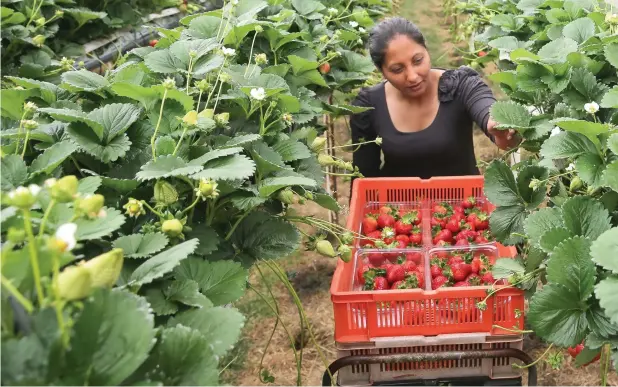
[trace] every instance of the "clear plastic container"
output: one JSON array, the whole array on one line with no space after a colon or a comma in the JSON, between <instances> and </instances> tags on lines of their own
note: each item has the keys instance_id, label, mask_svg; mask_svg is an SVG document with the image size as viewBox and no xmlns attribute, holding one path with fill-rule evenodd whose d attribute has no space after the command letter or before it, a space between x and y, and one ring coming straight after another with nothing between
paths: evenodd
<instances>
[{"instance_id":1,"label":"clear plastic container","mask_svg":"<svg viewBox=\"0 0 618 387\"><path fill-rule=\"evenodd\" d=\"M415 202L403 203L395 202L391 203L381 202L368 202L363 209L363 215L358 225L357 232L363 236L356 239L355 247L360 248L374 248L389 249L396 248L400 249L407 248L418 248L422 247L424 240L425 226L422 218L424 210L422 202ZM363 221L367 215L372 214L378 217L385 207L389 209L391 214L396 213L400 218L408 216L410 223L398 224L396 220L395 223L387 225L384 228L380 227L376 231L368 233L363 228Z\"/></svg>"},{"instance_id":2,"label":"clear plastic container","mask_svg":"<svg viewBox=\"0 0 618 387\"><path fill-rule=\"evenodd\" d=\"M460 206L464 200L458 199L456 200L451 199L447 200L438 200L428 201L426 213L426 223L424 228L425 232L424 237L427 245L436 246L434 226L438 226L434 220L434 214L436 214L436 206L444 205L449 215L441 221L443 222L439 226L443 229L447 228L448 222L455 213L454 209ZM496 244L489 232L489 219L486 218L482 229L467 230L462 228L458 231L449 230L447 233L452 234L452 239L448 241L452 247L458 243L459 238L465 239L468 245L477 245L482 246L491 245L495 246ZM489 216L493 210L493 206L486 199L480 198L474 198L475 203L474 207L482 211ZM469 214L464 212L459 219L466 223ZM486 237L485 241L477 239L477 237ZM465 212L470 210L464 209ZM468 233L472 235L464 235Z\"/></svg>"},{"instance_id":3,"label":"clear plastic container","mask_svg":"<svg viewBox=\"0 0 618 387\"><path fill-rule=\"evenodd\" d=\"M352 286L352 291L373 291L373 289L365 289L365 280L364 273L367 271L374 271L376 276L382 276L388 279L386 273L388 265L401 265L405 275L403 279L405 286L410 286L410 288L400 289L392 289L395 281L388 281L388 290L412 290L416 289L425 290L426 286L425 282L427 278L425 274L427 267L426 252L421 248L415 248L413 249L363 249L357 250L355 258L355 265L353 273ZM412 287L415 283L422 286Z\"/></svg>"},{"instance_id":4,"label":"clear plastic container","mask_svg":"<svg viewBox=\"0 0 618 387\"><path fill-rule=\"evenodd\" d=\"M467 246L463 247L459 246L435 247L428 250L427 259L428 267L426 279L431 286L433 278L431 266L435 263L450 281L442 287L451 287L464 286L468 287L483 286L492 286L495 281L484 281L483 275L487 272L491 273L491 269L500 255L499 249L494 245L480 245L476 246ZM453 266L457 263L464 263L463 267ZM467 282L467 285L461 284L457 282ZM461 274L465 274L465 278L461 278ZM453 270L457 270L456 274Z\"/></svg>"}]
</instances>

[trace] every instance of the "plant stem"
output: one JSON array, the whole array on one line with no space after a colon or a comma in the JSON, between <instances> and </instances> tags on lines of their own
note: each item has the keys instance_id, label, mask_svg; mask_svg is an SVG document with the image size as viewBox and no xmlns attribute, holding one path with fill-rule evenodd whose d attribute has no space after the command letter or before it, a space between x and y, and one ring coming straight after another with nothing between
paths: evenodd
<instances>
[{"instance_id":1,"label":"plant stem","mask_svg":"<svg viewBox=\"0 0 618 387\"><path fill-rule=\"evenodd\" d=\"M30 136L31 130L26 129L26 136L24 141L24 145L21 156L22 160L23 160L26 151Z\"/></svg>"},{"instance_id":2,"label":"plant stem","mask_svg":"<svg viewBox=\"0 0 618 387\"><path fill-rule=\"evenodd\" d=\"M23 127L23 123L26 113L25 109L20 120L20 124L18 129L17 138L17 145L15 151L15 155L19 155L19 151L21 144L21 137L20 139L22 129Z\"/></svg>"},{"instance_id":3,"label":"plant stem","mask_svg":"<svg viewBox=\"0 0 618 387\"><path fill-rule=\"evenodd\" d=\"M501 325L494 325L496 324L492 325L492 328L496 328L510 332L515 333L525 334L526 333L534 333L534 331L530 330L526 330L512 329L500 326Z\"/></svg>"},{"instance_id":4,"label":"plant stem","mask_svg":"<svg viewBox=\"0 0 618 387\"><path fill-rule=\"evenodd\" d=\"M43 289L41 283L40 272L37 248L35 238L33 232L30 214L29 210L24 210L23 213L24 225L27 236L30 259L37 296L39 304L40 306L44 300L44 296Z\"/></svg>"},{"instance_id":5,"label":"plant stem","mask_svg":"<svg viewBox=\"0 0 618 387\"><path fill-rule=\"evenodd\" d=\"M32 313L34 308L31 302L24 296L21 293L10 281L10 280L3 275L1 275L1 283L7 290L23 307L28 313Z\"/></svg>"},{"instance_id":6,"label":"plant stem","mask_svg":"<svg viewBox=\"0 0 618 387\"><path fill-rule=\"evenodd\" d=\"M523 369L528 368L535 365L547 355L553 346L553 342L540 357L536 359L533 363L523 366L521 366L517 364L512 364L512 366L516 368Z\"/></svg>"},{"instance_id":7,"label":"plant stem","mask_svg":"<svg viewBox=\"0 0 618 387\"><path fill-rule=\"evenodd\" d=\"M217 95L213 109L213 114L215 113L220 97L221 92L224 82L220 82L218 91Z\"/></svg>"},{"instance_id":8,"label":"plant stem","mask_svg":"<svg viewBox=\"0 0 618 387\"><path fill-rule=\"evenodd\" d=\"M180 138L177 143L173 152L172 156L175 156L186 134L188 127L187 125L184 125L184 128Z\"/></svg>"},{"instance_id":9,"label":"plant stem","mask_svg":"<svg viewBox=\"0 0 618 387\"><path fill-rule=\"evenodd\" d=\"M162 118L164 105L167 95L167 89L165 89L164 92L162 100L158 119L156 127L153 135L151 139L151 148L152 152L153 160L155 159L156 155L155 143L158 132Z\"/></svg>"},{"instance_id":10,"label":"plant stem","mask_svg":"<svg viewBox=\"0 0 618 387\"><path fill-rule=\"evenodd\" d=\"M44 1L45 0L41 0L37 5L36 0L35 0L35 4L36 4L33 8L32 12L27 23L26 28L31 24L34 18L38 13Z\"/></svg>"},{"instance_id":11,"label":"plant stem","mask_svg":"<svg viewBox=\"0 0 618 387\"><path fill-rule=\"evenodd\" d=\"M145 206L152 212L161 218L163 218L163 215L159 212L157 211L149 205L146 201L142 200L141 203Z\"/></svg>"},{"instance_id":12,"label":"plant stem","mask_svg":"<svg viewBox=\"0 0 618 387\"><path fill-rule=\"evenodd\" d=\"M55 299L54 306L59 327L61 334L63 346L65 349L68 348L69 342L69 337L64 322L63 310L63 306L62 301L58 293L57 289L57 283L59 276L59 261L57 252L53 252L53 272L54 276L52 280L52 291Z\"/></svg>"},{"instance_id":13,"label":"plant stem","mask_svg":"<svg viewBox=\"0 0 618 387\"><path fill-rule=\"evenodd\" d=\"M246 218L251 211L248 211L238 218L232 227L227 234L225 238L226 241L230 239L236 229L242 221L245 217Z\"/></svg>"},{"instance_id":14,"label":"plant stem","mask_svg":"<svg viewBox=\"0 0 618 387\"><path fill-rule=\"evenodd\" d=\"M206 109L208 106L210 100L216 88L218 81L219 83L221 72L224 67L227 60L227 58L224 58L224 60L220 67L218 72L217 77L211 91L210 92L206 101L204 109Z\"/></svg>"},{"instance_id":15,"label":"plant stem","mask_svg":"<svg viewBox=\"0 0 618 387\"><path fill-rule=\"evenodd\" d=\"M260 103L260 133L258 133L262 136L264 136L265 132L264 123L264 117L263 110L261 102Z\"/></svg>"},{"instance_id":16,"label":"plant stem","mask_svg":"<svg viewBox=\"0 0 618 387\"><path fill-rule=\"evenodd\" d=\"M52 209L56 203L55 199L52 199L49 204L47 208L41 221L41 222L38 235L40 237L43 235L45 228L47 220L50 214Z\"/></svg>"},{"instance_id":17,"label":"plant stem","mask_svg":"<svg viewBox=\"0 0 618 387\"><path fill-rule=\"evenodd\" d=\"M183 216L184 214L192 209L196 206L200 199L198 196L192 203L192 204L183 210L182 212Z\"/></svg>"},{"instance_id":18,"label":"plant stem","mask_svg":"<svg viewBox=\"0 0 618 387\"><path fill-rule=\"evenodd\" d=\"M224 16L225 18L224 12L226 4L225 0L223 2L223 4L221 10L222 11L221 20L219 24L217 33L216 37L218 41L219 38L219 35L221 31L221 29L223 22Z\"/></svg>"},{"instance_id":19,"label":"plant stem","mask_svg":"<svg viewBox=\"0 0 618 387\"><path fill-rule=\"evenodd\" d=\"M191 78L191 75L193 63L193 58L191 55L189 58L188 73L187 72L186 90L187 95L189 92L189 86Z\"/></svg>"},{"instance_id":20,"label":"plant stem","mask_svg":"<svg viewBox=\"0 0 618 387\"><path fill-rule=\"evenodd\" d=\"M600 373L601 371L601 384L603 387L607 386L607 376L609 371L609 367L611 358L610 346L609 344L605 344L602 348L602 353L604 357L604 362L602 363Z\"/></svg>"},{"instance_id":21,"label":"plant stem","mask_svg":"<svg viewBox=\"0 0 618 387\"><path fill-rule=\"evenodd\" d=\"M258 34L258 32L256 31L253 38L251 47L250 52L249 59L246 70L245 71L244 76L246 79L247 72L250 66L253 53L254 46L256 38Z\"/></svg>"},{"instance_id":22,"label":"plant stem","mask_svg":"<svg viewBox=\"0 0 618 387\"><path fill-rule=\"evenodd\" d=\"M199 112L199 107L201 100L201 99L203 92L201 89L199 92L198 99L196 107L196 111Z\"/></svg>"}]
</instances>

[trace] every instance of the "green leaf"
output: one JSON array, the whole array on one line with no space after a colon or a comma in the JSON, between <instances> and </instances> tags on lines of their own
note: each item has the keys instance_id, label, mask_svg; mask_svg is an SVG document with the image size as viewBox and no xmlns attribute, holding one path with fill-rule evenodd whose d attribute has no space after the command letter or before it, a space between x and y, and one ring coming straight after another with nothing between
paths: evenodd
<instances>
[{"instance_id":1,"label":"green leaf","mask_svg":"<svg viewBox=\"0 0 618 387\"><path fill-rule=\"evenodd\" d=\"M202 223L195 223L191 226L192 230L187 233L187 238L196 238L199 240L199 244L194 254L204 256L206 256L217 250L220 242L220 238L216 231L213 228Z\"/></svg>"},{"instance_id":2,"label":"green leaf","mask_svg":"<svg viewBox=\"0 0 618 387\"><path fill-rule=\"evenodd\" d=\"M142 285L147 284L173 270L181 261L185 259L194 252L198 245L198 239L194 238L174 246L160 253L146 261L133 272L129 280L129 285Z\"/></svg>"},{"instance_id":3,"label":"green leaf","mask_svg":"<svg viewBox=\"0 0 618 387\"><path fill-rule=\"evenodd\" d=\"M520 43L516 37L510 36L504 36L492 40L488 42L488 45L493 48L503 51L513 51L520 48Z\"/></svg>"},{"instance_id":4,"label":"green leaf","mask_svg":"<svg viewBox=\"0 0 618 387\"><path fill-rule=\"evenodd\" d=\"M527 109L522 105L512 101L497 101L491 106L490 113L494 120L505 127L516 128L522 128L529 127L530 125L531 116Z\"/></svg>"},{"instance_id":5,"label":"green leaf","mask_svg":"<svg viewBox=\"0 0 618 387\"><path fill-rule=\"evenodd\" d=\"M566 200L562 207L562 211L565 227L575 235L587 237L593 240L597 239L600 235L611 228L609 213L603 204L591 197L585 196L576 196Z\"/></svg>"},{"instance_id":6,"label":"green leaf","mask_svg":"<svg viewBox=\"0 0 618 387\"><path fill-rule=\"evenodd\" d=\"M274 144L273 147L274 150L281 155L283 161L288 162L307 158L311 157L311 153L306 145L298 141L290 139L280 141Z\"/></svg>"},{"instance_id":7,"label":"green leaf","mask_svg":"<svg viewBox=\"0 0 618 387\"><path fill-rule=\"evenodd\" d=\"M131 142L125 132L120 135L118 135L103 145L84 124L75 122L69 125L66 131L74 141L78 143L81 148L99 160L105 163L113 162L126 155L131 146Z\"/></svg>"},{"instance_id":8,"label":"green leaf","mask_svg":"<svg viewBox=\"0 0 618 387\"><path fill-rule=\"evenodd\" d=\"M96 12L92 11L87 8L62 8L65 14L69 15L74 18L77 22L79 26L80 26L92 20L102 19L109 15L105 12Z\"/></svg>"},{"instance_id":9,"label":"green leaf","mask_svg":"<svg viewBox=\"0 0 618 387\"><path fill-rule=\"evenodd\" d=\"M225 147L227 148L213 150L206 153L195 159L192 160L187 164L192 165L203 165L212 160L226 156L234 155L239 153L243 151L243 148L237 146L235 147Z\"/></svg>"},{"instance_id":10,"label":"green leaf","mask_svg":"<svg viewBox=\"0 0 618 387\"><path fill-rule=\"evenodd\" d=\"M39 95L38 90L32 89L27 90L9 89L2 89L0 92L0 100L2 100L2 104L0 106L0 115L11 119L17 121L21 120L23 112L24 103L28 98Z\"/></svg>"},{"instance_id":11,"label":"green leaf","mask_svg":"<svg viewBox=\"0 0 618 387\"><path fill-rule=\"evenodd\" d=\"M141 109L133 104L125 104L113 103L94 110L88 114L88 118L101 124L104 128L104 141L108 142L117 136L126 132L129 127L140 117Z\"/></svg>"},{"instance_id":12,"label":"green leaf","mask_svg":"<svg viewBox=\"0 0 618 387\"><path fill-rule=\"evenodd\" d=\"M105 129L101 122L90 119L86 113L78 110L48 108L42 108L37 111L50 115L53 118L64 122L77 123L82 123L88 126L91 131L96 135L97 140L102 140L105 133ZM80 134L81 138L85 134Z\"/></svg>"},{"instance_id":13,"label":"green leaf","mask_svg":"<svg viewBox=\"0 0 618 387\"><path fill-rule=\"evenodd\" d=\"M527 165L519 171L517 178L517 184L520 195L527 204L528 202L528 208L536 208L545 200L546 190L546 181L549 175L549 171L545 168L537 165ZM535 189L530 188L530 182L534 179L544 182Z\"/></svg>"},{"instance_id":14,"label":"green leaf","mask_svg":"<svg viewBox=\"0 0 618 387\"><path fill-rule=\"evenodd\" d=\"M607 141L607 148L612 151L615 155L618 155L618 133L613 133L615 134L610 135Z\"/></svg>"},{"instance_id":15,"label":"green leaf","mask_svg":"<svg viewBox=\"0 0 618 387\"><path fill-rule=\"evenodd\" d=\"M618 276L613 275L599 282L595 287L595 294L598 299L601 306L604 309L605 313L613 324L618 325L618 304L616 301L616 294L618 294Z\"/></svg>"},{"instance_id":16,"label":"green leaf","mask_svg":"<svg viewBox=\"0 0 618 387\"><path fill-rule=\"evenodd\" d=\"M615 274L618 274L618 255L618 228L614 227L600 235L599 238L593 241L591 248L591 255L594 262L605 269L611 271Z\"/></svg>"},{"instance_id":17,"label":"green leaf","mask_svg":"<svg viewBox=\"0 0 618 387\"><path fill-rule=\"evenodd\" d=\"M575 367L581 367L586 364L593 361L595 357L599 355L601 351L597 349L598 350L593 350L586 347L584 347L579 354L576 355L575 362Z\"/></svg>"},{"instance_id":18,"label":"green leaf","mask_svg":"<svg viewBox=\"0 0 618 387\"><path fill-rule=\"evenodd\" d=\"M156 139L155 144L155 151L157 155L162 156L169 155L173 155L176 146L176 142L172 137L168 136L161 136Z\"/></svg>"},{"instance_id":19,"label":"green leaf","mask_svg":"<svg viewBox=\"0 0 618 387\"><path fill-rule=\"evenodd\" d=\"M498 258L496 262L491 271L495 279L507 278L514 274L524 274L526 270L524 266L518 260L510 258Z\"/></svg>"},{"instance_id":20,"label":"green leaf","mask_svg":"<svg viewBox=\"0 0 618 387\"><path fill-rule=\"evenodd\" d=\"M541 156L548 159L552 159L575 158L586 153L596 153L597 150L593 142L592 142L585 136L579 133L571 132L566 131L550 137L542 144L540 152Z\"/></svg>"},{"instance_id":21,"label":"green leaf","mask_svg":"<svg viewBox=\"0 0 618 387\"><path fill-rule=\"evenodd\" d=\"M294 8L300 15L307 16L313 13L322 11L326 8L321 2L314 0L292 0L292 5Z\"/></svg>"},{"instance_id":22,"label":"green leaf","mask_svg":"<svg viewBox=\"0 0 618 387\"><path fill-rule=\"evenodd\" d=\"M117 209L104 207L106 214L104 217L99 217L92 219L81 218L76 220L75 222L77 226L76 237L77 241L98 239L108 235L115 231L123 225L125 221L125 216Z\"/></svg>"},{"instance_id":23,"label":"green leaf","mask_svg":"<svg viewBox=\"0 0 618 387\"><path fill-rule=\"evenodd\" d=\"M247 145L261 139L262 137L258 134L246 134L244 135L240 135L233 138L226 142L224 145L225 148L242 146Z\"/></svg>"},{"instance_id":24,"label":"green leaf","mask_svg":"<svg viewBox=\"0 0 618 387\"><path fill-rule=\"evenodd\" d=\"M251 149L251 155L255 162L259 175L266 176L273 172L288 168L285 164L280 154L263 142L259 141L252 144Z\"/></svg>"},{"instance_id":25,"label":"green leaf","mask_svg":"<svg viewBox=\"0 0 618 387\"><path fill-rule=\"evenodd\" d=\"M169 300L178 302L188 306L197 307L204 307L209 308L213 306L212 302L202 294L199 291L199 287L198 283L192 280L175 280L170 284L168 288L164 290L164 294Z\"/></svg>"},{"instance_id":26,"label":"green leaf","mask_svg":"<svg viewBox=\"0 0 618 387\"><path fill-rule=\"evenodd\" d=\"M365 107L345 104L333 105L323 102L322 104L324 108L327 112L330 112L333 116L337 117L356 114L371 110L373 110L373 107Z\"/></svg>"},{"instance_id":27,"label":"green leaf","mask_svg":"<svg viewBox=\"0 0 618 387\"><path fill-rule=\"evenodd\" d=\"M27 181L28 175L28 168L19 155L5 155L0 162L0 188L4 191L9 191L23 185Z\"/></svg>"},{"instance_id":28,"label":"green leaf","mask_svg":"<svg viewBox=\"0 0 618 387\"><path fill-rule=\"evenodd\" d=\"M173 55L168 49L163 49L152 52L148 54L144 57L144 62L147 67L153 72L166 74L171 73L176 73L185 68L185 64L178 58Z\"/></svg>"},{"instance_id":29,"label":"green leaf","mask_svg":"<svg viewBox=\"0 0 618 387\"><path fill-rule=\"evenodd\" d=\"M49 104L56 102L57 96L61 91L58 86L57 86L52 83L36 80L24 78L12 77L9 76L5 77L9 79L17 85L29 89L39 89L42 99ZM48 55L45 52L44 55Z\"/></svg>"},{"instance_id":30,"label":"green leaf","mask_svg":"<svg viewBox=\"0 0 618 387\"><path fill-rule=\"evenodd\" d=\"M607 315L605 314L600 305L594 305L587 311L586 316L589 330L605 337L609 337L615 335L618 331L618 327L615 325L613 325ZM586 340L586 346L590 345L588 337Z\"/></svg>"},{"instance_id":31,"label":"green leaf","mask_svg":"<svg viewBox=\"0 0 618 387\"><path fill-rule=\"evenodd\" d=\"M112 244L114 248L119 248L123 249L124 255L127 258L143 258L151 255L163 249L167 245L168 241L167 236L158 232L145 234L134 234L121 237L115 240Z\"/></svg>"},{"instance_id":32,"label":"green leaf","mask_svg":"<svg viewBox=\"0 0 618 387\"><path fill-rule=\"evenodd\" d=\"M191 178L196 179L209 178L215 180L236 180L247 179L253 175L256 167L254 161L243 155L233 155L219 158L207 162L202 171L192 174Z\"/></svg>"},{"instance_id":33,"label":"green leaf","mask_svg":"<svg viewBox=\"0 0 618 387\"><path fill-rule=\"evenodd\" d=\"M603 181L605 185L609 186L613 190L618 192L618 159L608 165L603 175Z\"/></svg>"},{"instance_id":34,"label":"green leaf","mask_svg":"<svg viewBox=\"0 0 618 387\"><path fill-rule=\"evenodd\" d=\"M78 193L84 196L87 195L95 194L95 193L102 183L102 179L98 176L89 176L79 180L78 187Z\"/></svg>"},{"instance_id":35,"label":"green leaf","mask_svg":"<svg viewBox=\"0 0 618 387\"><path fill-rule=\"evenodd\" d=\"M324 208L330 210L334 212L339 212L341 209L337 201L330 195L314 192L312 192L313 199L312 200L319 205Z\"/></svg>"},{"instance_id":36,"label":"green leaf","mask_svg":"<svg viewBox=\"0 0 618 387\"><path fill-rule=\"evenodd\" d=\"M604 53L607 60L613 67L618 68L618 43L611 43L607 45L606 45L604 49Z\"/></svg>"},{"instance_id":37,"label":"green leaf","mask_svg":"<svg viewBox=\"0 0 618 387\"><path fill-rule=\"evenodd\" d=\"M159 97L158 92L152 88L145 87L127 82L114 82L111 86L112 91L116 94L120 96L130 98L134 100L138 101L147 109L151 108L154 103Z\"/></svg>"},{"instance_id":38,"label":"green leaf","mask_svg":"<svg viewBox=\"0 0 618 387\"><path fill-rule=\"evenodd\" d=\"M161 337L153 351L142 367L143 380L158 381L164 386L179 385L196 386L219 385L218 359L213 353L211 347L215 339L204 335L197 330L181 325L176 325L162 330Z\"/></svg>"},{"instance_id":39,"label":"green leaf","mask_svg":"<svg viewBox=\"0 0 618 387\"><path fill-rule=\"evenodd\" d=\"M603 160L597 153L588 153L580 156L575 162L575 168L582 180L587 184L594 187L598 187L603 185L603 175L605 171L605 165Z\"/></svg>"},{"instance_id":40,"label":"green leaf","mask_svg":"<svg viewBox=\"0 0 618 387\"><path fill-rule=\"evenodd\" d=\"M543 62L549 64L558 64L566 62L568 54L573 52L577 52L578 48L578 44L575 40L568 38L559 38L544 45L538 52L538 54Z\"/></svg>"},{"instance_id":41,"label":"green leaf","mask_svg":"<svg viewBox=\"0 0 618 387\"><path fill-rule=\"evenodd\" d=\"M225 260L209 262L198 258L189 258L181 263L174 271L176 278L196 281L199 285L200 291L215 305L225 305L229 303L237 301L245 292L248 275L247 271L239 263Z\"/></svg>"},{"instance_id":42,"label":"green leaf","mask_svg":"<svg viewBox=\"0 0 618 387\"><path fill-rule=\"evenodd\" d=\"M245 318L236 308L216 307L205 309L195 309L180 313L170 320L168 326L174 326L180 324L197 330L206 338L213 353L218 356L223 356L238 340L240 336L241 330L244 325Z\"/></svg>"},{"instance_id":43,"label":"green leaf","mask_svg":"<svg viewBox=\"0 0 618 387\"><path fill-rule=\"evenodd\" d=\"M313 61L305 59L295 55L288 55L288 60L292 66L292 70L294 75L298 75L308 71L317 69L319 65L318 61Z\"/></svg>"},{"instance_id":44,"label":"green leaf","mask_svg":"<svg viewBox=\"0 0 618 387\"><path fill-rule=\"evenodd\" d=\"M73 143L69 141L64 141L57 143L48 148L33 161L30 167L31 175L37 175L43 173L49 174L73 153L77 150L77 146Z\"/></svg>"},{"instance_id":45,"label":"green leaf","mask_svg":"<svg viewBox=\"0 0 618 387\"><path fill-rule=\"evenodd\" d=\"M262 259L274 259L286 257L297 249L300 239L300 235L298 231L292 224L275 218L263 212L253 212L243 220L232 236L233 243L243 252L255 260Z\"/></svg>"},{"instance_id":46,"label":"green leaf","mask_svg":"<svg viewBox=\"0 0 618 387\"><path fill-rule=\"evenodd\" d=\"M527 214L524 207L521 205L513 205L511 206L499 206L490 216L490 228L496 239L506 245L515 244L521 241L522 237L512 234L523 234L523 225Z\"/></svg>"},{"instance_id":47,"label":"green leaf","mask_svg":"<svg viewBox=\"0 0 618 387\"><path fill-rule=\"evenodd\" d=\"M528 216L524 224L524 229L531 242L538 245L544 233L549 229L563 227L564 225L560 208L553 207L546 207L534 212Z\"/></svg>"},{"instance_id":48,"label":"green leaf","mask_svg":"<svg viewBox=\"0 0 618 387\"><path fill-rule=\"evenodd\" d=\"M569 23L564 27L563 31L563 35L565 38L569 38L575 41L580 44L584 42L595 35L595 24L593 20L587 17L583 17L573 21Z\"/></svg>"},{"instance_id":49,"label":"green leaf","mask_svg":"<svg viewBox=\"0 0 618 387\"><path fill-rule=\"evenodd\" d=\"M187 176L200 171L203 167L200 165L189 165L181 158L177 156L167 155L159 156L154 160L142 166L140 172L137 173L136 178L140 181L164 178L174 176Z\"/></svg>"},{"instance_id":50,"label":"green leaf","mask_svg":"<svg viewBox=\"0 0 618 387\"><path fill-rule=\"evenodd\" d=\"M490 163L485 172L485 184L484 191L489 201L498 206L512 206L522 203L523 200L519 194L517 185L512 171L507 164L500 160L495 160Z\"/></svg>"},{"instance_id":51,"label":"green leaf","mask_svg":"<svg viewBox=\"0 0 618 387\"><path fill-rule=\"evenodd\" d=\"M86 91L93 92L98 91L110 85L109 83L103 76L88 70L82 69L80 70L63 72L61 76L63 82L71 86L72 91Z\"/></svg>"},{"instance_id":52,"label":"green leaf","mask_svg":"<svg viewBox=\"0 0 618 387\"><path fill-rule=\"evenodd\" d=\"M98 289L90 298L84 300L83 310L78 314L72 330L71 341L65 364L65 377L60 384L66 385L119 385L135 371L146 359L155 341L154 317L148 312L149 306L143 298L126 291Z\"/></svg>"},{"instance_id":53,"label":"green leaf","mask_svg":"<svg viewBox=\"0 0 618 387\"><path fill-rule=\"evenodd\" d=\"M572 237L572 233L564 227L556 227L548 230L544 232L540 240L540 245L543 250L548 253L552 253L557 246L564 241Z\"/></svg>"},{"instance_id":54,"label":"green leaf","mask_svg":"<svg viewBox=\"0 0 618 387\"><path fill-rule=\"evenodd\" d=\"M545 12L545 16L550 24L558 24L564 22L570 21L570 17L568 13L564 10L560 8L552 8L554 9L550 9Z\"/></svg>"},{"instance_id":55,"label":"green leaf","mask_svg":"<svg viewBox=\"0 0 618 387\"><path fill-rule=\"evenodd\" d=\"M348 72L370 74L375 70L375 67L371 60L369 56L360 54L356 52L347 50L343 50L341 57L343 61L344 65Z\"/></svg>"},{"instance_id":56,"label":"green leaf","mask_svg":"<svg viewBox=\"0 0 618 387\"><path fill-rule=\"evenodd\" d=\"M614 86L613 88L606 92L601 101L600 106L603 108L611 108L615 109L618 108L618 87Z\"/></svg>"},{"instance_id":57,"label":"green leaf","mask_svg":"<svg viewBox=\"0 0 618 387\"><path fill-rule=\"evenodd\" d=\"M300 176L287 176L283 177L276 177L264 179L259 186L259 190L260 196L264 197L268 197L280 189L291 186L316 187L316 182L312 179Z\"/></svg>"},{"instance_id":58,"label":"green leaf","mask_svg":"<svg viewBox=\"0 0 618 387\"><path fill-rule=\"evenodd\" d=\"M574 237L564 241L556 247L551 255L547 265L547 278L549 283L563 285L577 295L578 299L585 300L592 294L596 278L596 270L590 256L591 241L583 237Z\"/></svg>"},{"instance_id":59,"label":"green leaf","mask_svg":"<svg viewBox=\"0 0 618 387\"><path fill-rule=\"evenodd\" d=\"M144 292L144 296L150 305L154 313L159 316L167 316L177 313L179 308L178 305L173 301L167 299L163 293L162 289L158 288L149 288Z\"/></svg>"},{"instance_id":60,"label":"green leaf","mask_svg":"<svg viewBox=\"0 0 618 387\"><path fill-rule=\"evenodd\" d=\"M585 135L592 143L596 145L600 145L599 141L597 137L600 134L606 133L610 130L610 126L608 124L596 123L587 121L573 120L568 121L559 121L555 124L566 131L575 132Z\"/></svg>"},{"instance_id":61,"label":"green leaf","mask_svg":"<svg viewBox=\"0 0 618 387\"><path fill-rule=\"evenodd\" d=\"M580 298L576 289L571 289L559 284L550 283L535 293L532 297L527 315L529 323L538 336L561 347L568 347L579 343L585 338L587 323L585 316L587 307Z\"/></svg>"}]
</instances>

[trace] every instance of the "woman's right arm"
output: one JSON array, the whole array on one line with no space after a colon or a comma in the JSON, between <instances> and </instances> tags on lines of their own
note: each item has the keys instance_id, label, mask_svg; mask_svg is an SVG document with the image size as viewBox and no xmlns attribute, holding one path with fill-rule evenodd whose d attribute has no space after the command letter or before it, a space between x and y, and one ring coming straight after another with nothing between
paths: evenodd
<instances>
[{"instance_id":1,"label":"woman's right arm","mask_svg":"<svg viewBox=\"0 0 618 387\"><path fill-rule=\"evenodd\" d=\"M372 118L374 111L369 90L362 89L356 98L352 103L353 106L371 107L372 109L350 116L350 122L352 139L352 143L358 143L366 141L371 141L376 139L377 133L374 127ZM375 143L371 143L353 147L356 151L353 154L353 164L358 167L360 173L365 177L378 177L380 172L380 154L381 150L380 146Z\"/></svg>"}]
</instances>

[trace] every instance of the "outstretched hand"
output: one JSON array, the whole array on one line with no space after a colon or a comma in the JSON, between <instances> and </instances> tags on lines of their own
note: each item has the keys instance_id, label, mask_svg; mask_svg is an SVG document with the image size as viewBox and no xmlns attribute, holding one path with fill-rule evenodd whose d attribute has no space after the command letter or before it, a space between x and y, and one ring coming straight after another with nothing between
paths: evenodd
<instances>
[{"instance_id":1,"label":"outstretched hand","mask_svg":"<svg viewBox=\"0 0 618 387\"><path fill-rule=\"evenodd\" d=\"M521 138L517 132L513 129L499 129L495 127L499 124L497 122L490 118L487 124L487 131L490 135L494 137L495 143L500 149L504 150L508 150L518 146L521 141Z\"/></svg>"}]
</instances>

